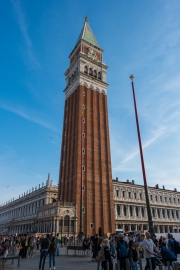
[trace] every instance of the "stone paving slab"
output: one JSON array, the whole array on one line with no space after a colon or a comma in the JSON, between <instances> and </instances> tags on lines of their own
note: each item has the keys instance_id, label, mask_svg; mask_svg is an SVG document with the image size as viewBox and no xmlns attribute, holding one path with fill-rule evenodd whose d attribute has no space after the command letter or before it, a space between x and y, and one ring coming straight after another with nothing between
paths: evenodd
<instances>
[{"instance_id":1,"label":"stone paving slab","mask_svg":"<svg viewBox=\"0 0 180 270\"><path fill-rule=\"evenodd\" d=\"M66 248L62 247L60 251L60 256L56 256L56 270L96 270L97 268L97 264L96 262L92 262L91 259L90 254L89 256L85 256L81 255L74 256L74 251L69 250L68 253L68 257L66 254ZM32 270L39 269L39 263L40 253L38 250L37 253L35 253L33 258L25 259L21 259L20 264L20 270ZM18 270L17 265L17 260L14 260L14 266L10 265L9 261L6 263L8 267L7 269L14 270ZM45 270L49 270L49 257L47 257L46 260L45 266ZM145 264L145 259L142 259L142 264L144 270ZM178 254L178 261L180 261L180 257Z\"/></svg>"}]
</instances>

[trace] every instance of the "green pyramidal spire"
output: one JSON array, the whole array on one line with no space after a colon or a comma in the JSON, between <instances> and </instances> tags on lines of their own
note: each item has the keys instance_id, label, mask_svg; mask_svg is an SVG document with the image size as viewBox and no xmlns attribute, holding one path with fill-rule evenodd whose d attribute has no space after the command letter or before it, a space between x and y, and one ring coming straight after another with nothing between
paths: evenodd
<instances>
[{"instance_id":1,"label":"green pyramidal spire","mask_svg":"<svg viewBox=\"0 0 180 270\"><path fill-rule=\"evenodd\" d=\"M77 44L81 39L99 48L100 48L100 47L90 27L88 23L88 19L86 15L84 25L82 30L81 31L81 32L76 43Z\"/></svg>"}]
</instances>

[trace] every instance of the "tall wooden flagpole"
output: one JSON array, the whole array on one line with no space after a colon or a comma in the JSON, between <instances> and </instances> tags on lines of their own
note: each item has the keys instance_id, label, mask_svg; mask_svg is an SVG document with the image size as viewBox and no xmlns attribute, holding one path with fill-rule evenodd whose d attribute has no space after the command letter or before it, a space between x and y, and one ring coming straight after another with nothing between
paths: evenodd
<instances>
[{"instance_id":1,"label":"tall wooden flagpole","mask_svg":"<svg viewBox=\"0 0 180 270\"><path fill-rule=\"evenodd\" d=\"M130 75L130 78L132 82L132 87L133 97L135 113L136 122L138 137L140 153L142 169L142 171L144 183L145 197L146 201L147 213L148 217L149 231L151 235L151 238L154 234L154 228L153 224L151 211L149 197L148 188L147 184L145 168L143 154L141 139L140 133L140 129L139 125L137 109L136 102L134 86L134 81L133 83L134 76L132 75Z\"/></svg>"}]
</instances>

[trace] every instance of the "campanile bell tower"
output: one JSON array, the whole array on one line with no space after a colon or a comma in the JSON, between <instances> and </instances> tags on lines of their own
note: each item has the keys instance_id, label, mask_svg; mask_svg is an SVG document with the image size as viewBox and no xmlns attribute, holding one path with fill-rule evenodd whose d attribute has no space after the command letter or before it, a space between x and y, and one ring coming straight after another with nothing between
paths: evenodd
<instances>
[{"instance_id":1,"label":"campanile bell tower","mask_svg":"<svg viewBox=\"0 0 180 270\"><path fill-rule=\"evenodd\" d=\"M114 204L112 186L112 176L108 119L107 96L107 91L106 74L107 66L103 63L102 58L103 51L100 47L90 27L86 16L84 26L72 51L69 56L70 62L69 68L65 72L66 79L64 116L59 179L59 200L67 202L75 202L77 206L77 233L81 224L85 235L91 235L97 233L101 235L115 231Z\"/></svg>"}]
</instances>

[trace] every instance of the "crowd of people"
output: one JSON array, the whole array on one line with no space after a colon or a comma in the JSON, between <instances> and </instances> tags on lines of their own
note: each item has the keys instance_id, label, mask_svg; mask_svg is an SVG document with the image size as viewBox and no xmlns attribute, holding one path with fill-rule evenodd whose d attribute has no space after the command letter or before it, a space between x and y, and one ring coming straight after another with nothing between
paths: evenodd
<instances>
[{"instance_id":1,"label":"crowd of people","mask_svg":"<svg viewBox=\"0 0 180 270\"><path fill-rule=\"evenodd\" d=\"M49 255L49 264L50 270L51 270L51 266L52 264L54 270L55 268L55 256L59 256L60 254L60 247L67 246L68 242L68 241L72 241L73 236L69 237L65 235L65 236L62 237L58 234L55 236L52 234L43 235L39 236L28 235L24 234L26 235L6 236L7 235L0 236L0 258L6 258L9 252L16 256L17 255L21 257L21 259L27 259L31 258L32 259L34 254L38 250L40 250L40 256L39 269L45 270L44 269L44 267L47 255Z\"/></svg>"},{"instance_id":2,"label":"crowd of people","mask_svg":"<svg viewBox=\"0 0 180 270\"><path fill-rule=\"evenodd\" d=\"M107 237L103 238L96 235L92 237L85 237L83 243L84 249L91 249L92 253L92 261L97 261L97 270L106 269L108 262L109 266L108 265L109 269L112 270L116 258L120 265L120 270L127 270L127 259L130 269L134 270L138 270L138 258L146 258L146 263L145 270L150 269L150 263L153 270L154 270L159 263L166 265L168 260L173 267L173 262L177 262L177 265L180 269L180 265L177 261L177 256L180 252L180 243L173 238L172 234L168 234L167 238L161 236L159 241L154 234L152 240L148 231L144 234L136 234L132 233L128 234L112 234L108 239Z\"/></svg>"},{"instance_id":3,"label":"crowd of people","mask_svg":"<svg viewBox=\"0 0 180 270\"><path fill-rule=\"evenodd\" d=\"M108 237L99 237L97 234L93 236L85 236L82 242L83 250L90 249L91 260L97 263L97 270L107 270L107 262L108 264L109 270L113 270L113 265L116 259L120 264L120 270L127 270L127 259L130 269L134 270L138 270L138 258L146 258L146 263L145 270L151 269L154 270L159 263L166 264L168 260L172 266L175 262L180 269L180 266L177 261L177 254L180 254L180 246L178 241L173 238L172 234L168 234L166 238L161 236L158 240L154 234L152 240L148 231L144 234L136 234L132 233L126 234L112 234ZM18 255L23 259L33 258L34 253L40 250L39 270L44 270L46 257L49 256L49 269L56 269L56 256L60 256L60 248L69 245L77 245L77 240L72 237L65 236L61 237L58 233L55 237L53 234L48 234L44 236L23 235L11 237L9 236L0 236L0 258L6 257L8 255L8 251L13 248L13 254Z\"/></svg>"}]
</instances>

